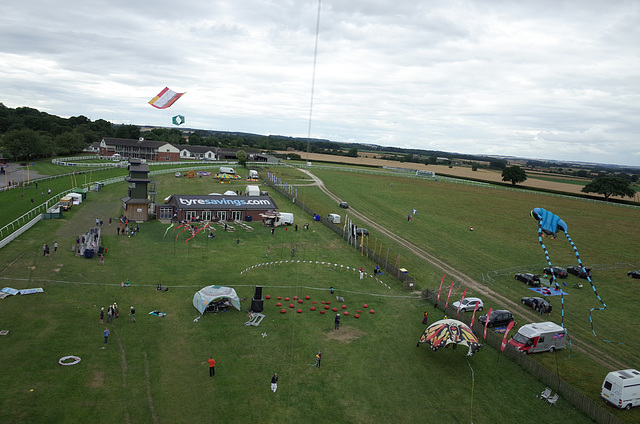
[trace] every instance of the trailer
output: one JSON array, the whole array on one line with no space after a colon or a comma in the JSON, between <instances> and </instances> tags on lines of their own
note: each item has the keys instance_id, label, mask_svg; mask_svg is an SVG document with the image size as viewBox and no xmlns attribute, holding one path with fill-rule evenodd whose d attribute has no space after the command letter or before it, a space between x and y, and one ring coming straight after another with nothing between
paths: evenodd
<instances>
[{"instance_id":1,"label":"trailer","mask_svg":"<svg viewBox=\"0 0 640 424\"><path fill-rule=\"evenodd\" d=\"M553 352L557 349L562 349L566 347L566 332L565 328L552 322L542 322L523 325L509 342L515 349L523 353L533 353L545 351Z\"/></svg>"},{"instance_id":2,"label":"trailer","mask_svg":"<svg viewBox=\"0 0 640 424\"><path fill-rule=\"evenodd\" d=\"M613 405L619 408L628 410L632 407L640 405L640 372L634 369L629 369L617 371L609 372L603 382L601 390L601 397Z\"/></svg>"}]
</instances>

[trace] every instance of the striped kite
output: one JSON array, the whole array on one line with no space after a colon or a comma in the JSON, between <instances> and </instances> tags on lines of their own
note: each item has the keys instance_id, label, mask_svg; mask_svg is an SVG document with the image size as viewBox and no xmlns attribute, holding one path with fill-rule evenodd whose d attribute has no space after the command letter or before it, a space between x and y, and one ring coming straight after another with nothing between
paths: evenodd
<instances>
[{"instance_id":1,"label":"striped kite","mask_svg":"<svg viewBox=\"0 0 640 424\"><path fill-rule=\"evenodd\" d=\"M161 92L148 102L152 106L159 109L164 109L168 108L174 104L184 93L177 93L171 90L166 86Z\"/></svg>"}]
</instances>

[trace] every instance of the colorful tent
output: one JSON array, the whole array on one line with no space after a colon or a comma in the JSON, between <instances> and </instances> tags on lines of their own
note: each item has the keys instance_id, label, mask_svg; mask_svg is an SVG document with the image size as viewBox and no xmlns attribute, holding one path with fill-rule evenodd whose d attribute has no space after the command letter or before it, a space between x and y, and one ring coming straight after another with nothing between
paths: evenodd
<instances>
[{"instance_id":1,"label":"colorful tent","mask_svg":"<svg viewBox=\"0 0 640 424\"><path fill-rule=\"evenodd\" d=\"M193 298L193 306L202 314L207 311L207 307L213 302L222 299L228 299L236 309L241 310L240 300L234 289L216 285L212 285L203 288L197 292L195 294Z\"/></svg>"},{"instance_id":2,"label":"colorful tent","mask_svg":"<svg viewBox=\"0 0 640 424\"><path fill-rule=\"evenodd\" d=\"M467 325L460 321L452 319L444 319L435 322L426 329L420 339L418 343L429 343L432 350L436 351L440 348L453 344L454 350L458 344L469 347L468 356L470 356L482 347L478 339Z\"/></svg>"}]
</instances>

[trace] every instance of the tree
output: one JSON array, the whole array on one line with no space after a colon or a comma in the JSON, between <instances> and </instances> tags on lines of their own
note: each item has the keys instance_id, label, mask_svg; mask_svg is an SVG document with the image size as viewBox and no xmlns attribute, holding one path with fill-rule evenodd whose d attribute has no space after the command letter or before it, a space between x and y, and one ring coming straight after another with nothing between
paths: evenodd
<instances>
[{"instance_id":1,"label":"tree","mask_svg":"<svg viewBox=\"0 0 640 424\"><path fill-rule=\"evenodd\" d=\"M489 167L492 168L505 170L506 169L508 164L507 160L503 159L493 159L489 161Z\"/></svg>"},{"instance_id":2,"label":"tree","mask_svg":"<svg viewBox=\"0 0 640 424\"><path fill-rule=\"evenodd\" d=\"M52 154L52 149L50 141L47 137L40 136L37 132L30 129L9 131L2 139L2 143L8 155L17 160L27 160L34 159L38 157L48 157Z\"/></svg>"},{"instance_id":3,"label":"tree","mask_svg":"<svg viewBox=\"0 0 640 424\"><path fill-rule=\"evenodd\" d=\"M610 196L617 196L634 198L636 191L631 186L630 181L623 178L610 176L606 176L602 177L599 177L595 179L580 190L585 193L595 193L603 195L607 201Z\"/></svg>"},{"instance_id":4,"label":"tree","mask_svg":"<svg viewBox=\"0 0 640 424\"><path fill-rule=\"evenodd\" d=\"M358 157L358 149L355 147L353 147L349 149L346 155L346 156L351 157Z\"/></svg>"},{"instance_id":5,"label":"tree","mask_svg":"<svg viewBox=\"0 0 640 424\"><path fill-rule=\"evenodd\" d=\"M239 150L238 152L237 150L236 157L237 155L239 165L240 165L246 168L247 160L247 155L245 151L243 150Z\"/></svg>"},{"instance_id":6,"label":"tree","mask_svg":"<svg viewBox=\"0 0 640 424\"><path fill-rule=\"evenodd\" d=\"M521 167L513 165L503 170L502 175L502 181L510 181L514 185L526 181L527 177L525 171Z\"/></svg>"}]
</instances>

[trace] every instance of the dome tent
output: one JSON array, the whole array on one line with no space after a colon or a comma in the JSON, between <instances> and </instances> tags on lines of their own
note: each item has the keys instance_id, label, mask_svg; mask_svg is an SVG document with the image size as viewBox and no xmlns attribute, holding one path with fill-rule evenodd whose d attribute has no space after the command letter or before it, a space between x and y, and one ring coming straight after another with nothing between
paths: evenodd
<instances>
[{"instance_id":1,"label":"dome tent","mask_svg":"<svg viewBox=\"0 0 640 424\"><path fill-rule=\"evenodd\" d=\"M240 299L233 288L215 285L211 285L203 288L196 292L193 298L193 306L202 314L206 311L211 302L220 299L228 299L236 309L241 310Z\"/></svg>"}]
</instances>

